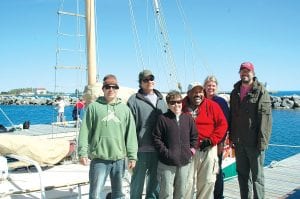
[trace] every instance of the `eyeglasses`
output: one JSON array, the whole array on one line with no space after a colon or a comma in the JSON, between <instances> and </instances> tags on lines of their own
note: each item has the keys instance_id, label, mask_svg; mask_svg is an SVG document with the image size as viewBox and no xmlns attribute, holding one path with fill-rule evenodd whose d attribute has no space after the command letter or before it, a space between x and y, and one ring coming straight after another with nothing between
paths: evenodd
<instances>
[{"instance_id":1,"label":"eyeglasses","mask_svg":"<svg viewBox=\"0 0 300 199\"><path fill-rule=\"evenodd\" d=\"M154 76L150 76L149 78L146 78L142 80L144 83L148 83L150 81L154 81Z\"/></svg>"},{"instance_id":2,"label":"eyeglasses","mask_svg":"<svg viewBox=\"0 0 300 199\"><path fill-rule=\"evenodd\" d=\"M120 89L119 88L119 86L117 85L105 85L102 87L108 90L112 88L114 90Z\"/></svg>"},{"instance_id":3,"label":"eyeglasses","mask_svg":"<svg viewBox=\"0 0 300 199\"><path fill-rule=\"evenodd\" d=\"M168 104L173 105L178 104L182 104L182 100L178 100L180 101L169 101Z\"/></svg>"}]
</instances>

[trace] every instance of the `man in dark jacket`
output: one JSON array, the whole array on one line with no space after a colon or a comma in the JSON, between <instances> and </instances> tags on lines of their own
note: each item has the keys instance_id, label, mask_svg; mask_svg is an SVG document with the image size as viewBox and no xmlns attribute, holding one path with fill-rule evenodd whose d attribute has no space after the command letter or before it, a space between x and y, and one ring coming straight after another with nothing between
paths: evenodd
<instances>
[{"instance_id":1,"label":"man in dark jacket","mask_svg":"<svg viewBox=\"0 0 300 199\"><path fill-rule=\"evenodd\" d=\"M267 91L261 83L257 79L255 76L253 63L245 62L241 64L239 72L241 80L235 84L230 96L230 129L229 134L230 140L235 148L237 169L241 198L243 199L252 198L252 190L248 188L248 183L252 184L253 190L253 198L264 198L264 175L263 168L265 156L265 150L269 143L272 127L272 110L270 97Z\"/></svg>"},{"instance_id":2,"label":"man in dark jacket","mask_svg":"<svg viewBox=\"0 0 300 199\"><path fill-rule=\"evenodd\" d=\"M150 70L144 70L139 73L139 86L140 88L137 93L131 96L128 100L127 104L131 110L134 116L136 124L136 129L138 141L138 160L131 179L130 190L130 198L137 199L142 198L142 194L144 185L145 178L147 177L146 192L146 198L150 198L153 199L158 198L159 188L157 178L157 168L158 160L157 153L153 144L153 137L152 133L157 121L158 116L163 113L167 111L167 106L164 100L162 94L158 90L154 89L155 82L154 80L154 76Z\"/></svg>"}]
</instances>

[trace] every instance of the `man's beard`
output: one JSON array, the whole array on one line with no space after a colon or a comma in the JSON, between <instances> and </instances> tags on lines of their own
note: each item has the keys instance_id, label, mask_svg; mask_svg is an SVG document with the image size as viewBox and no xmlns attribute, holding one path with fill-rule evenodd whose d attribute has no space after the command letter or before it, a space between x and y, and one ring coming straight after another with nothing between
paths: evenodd
<instances>
[{"instance_id":1,"label":"man's beard","mask_svg":"<svg viewBox=\"0 0 300 199\"><path fill-rule=\"evenodd\" d=\"M249 82L250 84L250 78L246 77L242 77L242 80L241 78L242 83L248 84Z\"/></svg>"}]
</instances>

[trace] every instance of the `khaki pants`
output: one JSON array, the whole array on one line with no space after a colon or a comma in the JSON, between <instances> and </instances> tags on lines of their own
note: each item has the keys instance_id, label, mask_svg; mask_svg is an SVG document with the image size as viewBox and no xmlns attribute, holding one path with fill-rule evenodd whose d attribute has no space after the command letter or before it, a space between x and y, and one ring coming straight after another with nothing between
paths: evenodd
<instances>
[{"instance_id":1,"label":"khaki pants","mask_svg":"<svg viewBox=\"0 0 300 199\"><path fill-rule=\"evenodd\" d=\"M219 169L217 151L217 146L214 146L208 150L204 152L197 150L196 153L192 159L192 161L189 172L188 177L187 187L187 191L185 195L185 199L193 199L195 190L196 188L196 198L199 199L208 199L213 198L214 184L215 186L216 176L217 172L218 174Z\"/></svg>"}]
</instances>

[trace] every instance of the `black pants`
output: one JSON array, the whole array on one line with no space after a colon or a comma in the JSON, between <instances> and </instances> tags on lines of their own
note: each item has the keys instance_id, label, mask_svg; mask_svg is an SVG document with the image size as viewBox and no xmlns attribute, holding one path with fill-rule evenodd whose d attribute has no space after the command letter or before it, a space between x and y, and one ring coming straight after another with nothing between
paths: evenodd
<instances>
[{"instance_id":1,"label":"black pants","mask_svg":"<svg viewBox=\"0 0 300 199\"><path fill-rule=\"evenodd\" d=\"M216 180L214 190L214 199L222 199L224 198L223 194L224 186L224 177L222 169L222 159L223 153L219 154L218 153L219 163L219 168L220 168L219 172L216 177Z\"/></svg>"}]
</instances>

